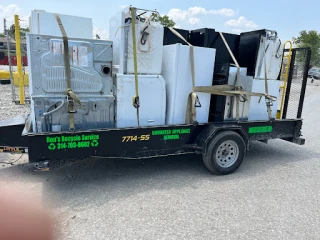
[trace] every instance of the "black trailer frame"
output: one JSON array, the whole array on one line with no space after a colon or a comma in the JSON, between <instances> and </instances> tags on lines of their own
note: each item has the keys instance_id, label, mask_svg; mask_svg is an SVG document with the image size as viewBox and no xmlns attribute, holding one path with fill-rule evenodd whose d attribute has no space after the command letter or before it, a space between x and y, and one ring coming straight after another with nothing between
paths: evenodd
<instances>
[{"instance_id":1,"label":"black trailer frame","mask_svg":"<svg viewBox=\"0 0 320 240\"><path fill-rule=\"evenodd\" d=\"M298 80L290 72L287 91L285 97L284 114L278 120L272 119L265 121L239 121L218 123L196 124L188 124L164 126L118 129L104 129L85 131L50 133L30 133L30 122L28 117L20 117L0 122L0 152L24 153L28 152L30 162L53 161L91 157L114 158L126 158L135 159L194 153L201 154L207 167L214 173L223 174L231 173L239 167L246 152L249 148L250 141L259 141L266 142L272 139L280 139L301 145L305 145L305 140L301 137L302 121L301 116L307 80L307 74L311 53L309 48L294 50L292 68L294 68L296 52L306 54L305 63L303 63L303 73L299 82L301 86L298 92L290 92L292 82ZM228 139L237 142L240 150L240 158L235 167L231 167L226 170L217 169L211 161L216 157L210 152L214 151L219 152L214 146ZM288 108L295 112L297 117L286 119ZM298 95L298 101L296 105L290 106L290 99Z\"/></svg>"},{"instance_id":2,"label":"black trailer frame","mask_svg":"<svg viewBox=\"0 0 320 240\"><path fill-rule=\"evenodd\" d=\"M186 154L194 153L203 155L203 157L209 154L208 150L214 139L220 136L220 133L233 132L240 136L245 144L244 155L246 150L249 150L249 142L254 140L265 142L271 139L281 139L298 144L302 145L306 142L301 136L302 119L286 120L256 121L250 122L236 122L190 125L182 125L151 127L120 129L104 129L71 133L72 132L66 132L39 134L31 134L21 135L21 132L26 131L25 118L15 119L15 124L5 125L0 126L0 133L1 139L0 146L0 152L24 153L28 152L30 163L45 161L51 162L69 159L78 159L90 157L113 158L125 158L134 159ZM212 171L219 174L225 174L230 173L237 169L238 166L225 172Z\"/></svg>"}]
</instances>

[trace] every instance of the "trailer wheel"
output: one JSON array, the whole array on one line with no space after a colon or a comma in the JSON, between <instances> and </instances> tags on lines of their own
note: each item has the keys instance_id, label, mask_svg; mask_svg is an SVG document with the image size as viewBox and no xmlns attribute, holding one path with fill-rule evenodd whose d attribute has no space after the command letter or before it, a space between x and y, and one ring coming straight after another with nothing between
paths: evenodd
<instances>
[{"instance_id":1,"label":"trailer wheel","mask_svg":"<svg viewBox=\"0 0 320 240\"><path fill-rule=\"evenodd\" d=\"M242 137L238 133L231 131L226 131L219 133L208 143L207 147L206 152L203 156L203 160L206 167L213 173L217 175L224 175L229 174L235 171L241 164L245 155L246 151L246 145Z\"/></svg>"}]
</instances>

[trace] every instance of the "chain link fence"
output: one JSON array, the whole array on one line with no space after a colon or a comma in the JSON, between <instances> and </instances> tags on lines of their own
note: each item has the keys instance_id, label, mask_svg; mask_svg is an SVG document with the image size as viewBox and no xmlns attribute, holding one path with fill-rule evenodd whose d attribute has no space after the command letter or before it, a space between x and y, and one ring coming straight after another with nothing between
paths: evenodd
<instances>
[{"instance_id":1,"label":"chain link fence","mask_svg":"<svg viewBox=\"0 0 320 240\"><path fill-rule=\"evenodd\" d=\"M3 37L0 37L0 79L8 81L2 81L2 84L11 83L12 87L12 99L16 104L20 103L20 93L19 88L20 78L18 70L17 45L16 47L15 31L14 24L9 22L6 23L9 23L5 32L7 36ZM21 61L22 70L23 90L25 103L29 103L30 101L29 86L28 61L27 56L26 37L26 33L28 30L28 28L20 28L20 39Z\"/></svg>"}]
</instances>

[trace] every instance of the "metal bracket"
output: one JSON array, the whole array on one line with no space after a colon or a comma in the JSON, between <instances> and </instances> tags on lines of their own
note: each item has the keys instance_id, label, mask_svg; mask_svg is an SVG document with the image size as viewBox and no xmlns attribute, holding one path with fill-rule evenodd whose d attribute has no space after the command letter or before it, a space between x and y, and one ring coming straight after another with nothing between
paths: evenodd
<instances>
[{"instance_id":1,"label":"metal bracket","mask_svg":"<svg viewBox=\"0 0 320 240\"><path fill-rule=\"evenodd\" d=\"M195 107L201 107L202 106L200 101L198 97L199 96L196 96L195 105Z\"/></svg>"}]
</instances>

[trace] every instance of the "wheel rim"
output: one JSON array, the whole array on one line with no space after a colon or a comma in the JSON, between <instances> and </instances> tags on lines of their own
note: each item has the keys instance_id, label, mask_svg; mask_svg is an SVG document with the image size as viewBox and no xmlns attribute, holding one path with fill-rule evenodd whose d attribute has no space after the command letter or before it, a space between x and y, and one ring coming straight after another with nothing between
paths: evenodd
<instances>
[{"instance_id":1,"label":"wheel rim","mask_svg":"<svg viewBox=\"0 0 320 240\"><path fill-rule=\"evenodd\" d=\"M227 168L231 166L235 163L238 158L239 154L239 148L237 144L233 141L231 140L230 140L223 142L218 148L216 153L216 157L217 163L220 167Z\"/></svg>"}]
</instances>

